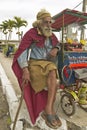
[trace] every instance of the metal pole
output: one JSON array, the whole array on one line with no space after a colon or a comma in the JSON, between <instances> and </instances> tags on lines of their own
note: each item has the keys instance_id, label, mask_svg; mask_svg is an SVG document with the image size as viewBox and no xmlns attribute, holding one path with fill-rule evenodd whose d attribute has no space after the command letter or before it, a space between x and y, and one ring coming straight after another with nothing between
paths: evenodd
<instances>
[{"instance_id":1,"label":"metal pole","mask_svg":"<svg viewBox=\"0 0 87 130\"><path fill-rule=\"evenodd\" d=\"M84 12L85 13L87 9L86 10L87 6L87 0L83 0L82 12ZM81 35L80 39L84 39L84 28L82 28L81 31Z\"/></svg>"},{"instance_id":2,"label":"metal pole","mask_svg":"<svg viewBox=\"0 0 87 130\"><path fill-rule=\"evenodd\" d=\"M62 62L64 62L64 13L63 15L63 19L62 24L63 22L62 27Z\"/></svg>"}]
</instances>

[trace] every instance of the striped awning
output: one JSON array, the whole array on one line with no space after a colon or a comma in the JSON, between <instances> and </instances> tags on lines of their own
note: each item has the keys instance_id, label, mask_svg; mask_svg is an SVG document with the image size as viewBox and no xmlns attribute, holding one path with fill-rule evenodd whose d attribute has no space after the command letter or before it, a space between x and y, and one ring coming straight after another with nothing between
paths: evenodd
<instances>
[{"instance_id":1,"label":"striped awning","mask_svg":"<svg viewBox=\"0 0 87 130\"><path fill-rule=\"evenodd\" d=\"M52 17L55 22L52 24L52 28L55 30L59 30L64 26L65 27L73 23L75 23L81 25L87 24L87 13L84 13L76 10L66 9L61 12Z\"/></svg>"}]
</instances>

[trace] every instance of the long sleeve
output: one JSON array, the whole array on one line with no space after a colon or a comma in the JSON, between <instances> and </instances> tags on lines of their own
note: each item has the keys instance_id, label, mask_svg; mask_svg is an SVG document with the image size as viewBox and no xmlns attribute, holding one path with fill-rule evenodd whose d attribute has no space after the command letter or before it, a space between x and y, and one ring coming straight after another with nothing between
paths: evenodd
<instances>
[{"instance_id":1,"label":"long sleeve","mask_svg":"<svg viewBox=\"0 0 87 130\"><path fill-rule=\"evenodd\" d=\"M27 67L28 65L27 61L28 49L26 49L17 59L18 63L21 68Z\"/></svg>"}]
</instances>

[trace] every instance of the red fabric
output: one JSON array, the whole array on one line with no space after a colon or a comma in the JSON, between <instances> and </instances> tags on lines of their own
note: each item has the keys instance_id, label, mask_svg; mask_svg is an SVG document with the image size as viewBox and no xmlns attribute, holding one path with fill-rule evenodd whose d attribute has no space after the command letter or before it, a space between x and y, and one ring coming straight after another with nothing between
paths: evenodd
<instances>
[{"instance_id":1,"label":"red fabric","mask_svg":"<svg viewBox=\"0 0 87 130\"><path fill-rule=\"evenodd\" d=\"M26 105L28 109L31 120L34 125L36 121L36 120L39 115L39 114L44 108L46 104L47 98L47 91L44 90L36 94L32 88L30 84L29 83L26 87L25 85L24 92L24 97L26 104ZM22 70L19 66L17 60L17 59L22 52L28 47L30 46L32 42L36 42L37 44L37 46L43 47L45 39L46 38L40 35L38 35L37 30L33 28L29 30L24 36L17 51L14 56L12 67L13 70L18 80L20 87L21 89L22 79ZM58 42L58 41L54 34L53 34L51 38L52 42L53 45L55 46Z\"/></svg>"},{"instance_id":2,"label":"red fabric","mask_svg":"<svg viewBox=\"0 0 87 130\"><path fill-rule=\"evenodd\" d=\"M66 78L69 78L69 73L68 75L67 67L65 67L63 71L64 71L64 74Z\"/></svg>"},{"instance_id":3,"label":"red fabric","mask_svg":"<svg viewBox=\"0 0 87 130\"><path fill-rule=\"evenodd\" d=\"M77 64L73 63L75 64L71 64L68 66L72 69L85 68L87 68L87 63L75 63Z\"/></svg>"}]
</instances>

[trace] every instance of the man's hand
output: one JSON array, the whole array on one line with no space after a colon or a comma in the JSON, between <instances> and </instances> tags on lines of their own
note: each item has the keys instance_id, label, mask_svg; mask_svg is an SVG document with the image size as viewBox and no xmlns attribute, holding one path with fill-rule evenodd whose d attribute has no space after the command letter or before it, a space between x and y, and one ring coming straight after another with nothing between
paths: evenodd
<instances>
[{"instance_id":1,"label":"man's hand","mask_svg":"<svg viewBox=\"0 0 87 130\"><path fill-rule=\"evenodd\" d=\"M30 75L29 71L27 67L26 67L24 68L23 69L22 82L23 80L22 85L27 85L30 80Z\"/></svg>"},{"instance_id":2,"label":"man's hand","mask_svg":"<svg viewBox=\"0 0 87 130\"><path fill-rule=\"evenodd\" d=\"M53 48L49 53L51 56L56 57L56 56L58 52L58 48Z\"/></svg>"}]
</instances>

